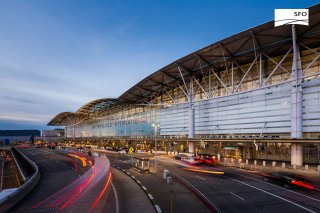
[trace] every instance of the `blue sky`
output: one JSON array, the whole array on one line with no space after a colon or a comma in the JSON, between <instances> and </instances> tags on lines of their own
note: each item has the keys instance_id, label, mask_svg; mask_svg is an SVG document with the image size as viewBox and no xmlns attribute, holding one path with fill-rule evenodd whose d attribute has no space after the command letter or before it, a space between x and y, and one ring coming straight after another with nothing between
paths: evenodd
<instances>
[{"instance_id":1,"label":"blue sky","mask_svg":"<svg viewBox=\"0 0 320 213\"><path fill-rule=\"evenodd\" d=\"M47 129L46 124L57 114L64 111L75 111L86 103L95 99L109 97L117 97L145 77L173 61L219 40L273 19L275 8L303 8L319 3L311 0L301 1L286 0L282 1L265 1L179 0L163 1L151 0L117 1L47 0L39 1L27 0L0 0L0 129Z\"/></svg>"}]
</instances>

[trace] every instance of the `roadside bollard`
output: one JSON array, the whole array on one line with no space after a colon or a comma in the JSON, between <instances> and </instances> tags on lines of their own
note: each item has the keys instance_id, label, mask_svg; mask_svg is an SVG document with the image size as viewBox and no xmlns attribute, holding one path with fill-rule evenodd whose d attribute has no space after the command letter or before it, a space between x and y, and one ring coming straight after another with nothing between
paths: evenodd
<instances>
[{"instance_id":1,"label":"roadside bollard","mask_svg":"<svg viewBox=\"0 0 320 213\"><path fill-rule=\"evenodd\" d=\"M309 168L307 164L305 166L305 171L308 171Z\"/></svg>"},{"instance_id":2,"label":"roadside bollard","mask_svg":"<svg viewBox=\"0 0 320 213\"><path fill-rule=\"evenodd\" d=\"M246 160L246 164L249 164L248 160Z\"/></svg>"},{"instance_id":3,"label":"roadside bollard","mask_svg":"<svg viewBox=\"0 0 320 213\"><path fill-rule=\"evenodd\" d=\"M320 175L320 165L318 165L318 172Z\"/></svg>"},{"instance_id":4,"label":"roadside bollard","mask_svg":"<svg viewBox=\"0 0 320 213\"><path fill-rule=\"evenodd\" d=\"M257 165L257 160L254 160L254 165Z\"/></svg>"},{"instance_id":5,"label":"roadside bollard","mask_svg":"<svg viewBox=\"0 0 320 213\"><path fill-rule=\"evenodd\" d=\"M276 161L272 161L272 167L275 167L276 165Z\"/></svg>"},{"instance_id":6,"label":"roadside bollard","mask_svg":"<svg viewBox=\"0 0 320 213\"><path fill-rule=\"evenodd\" d=\"M282 165L283 168L285 168L285 162L283 162Z\"/></svg>"},{"instance_id":7,"label":"roadside bollard","mask_svg":"<svg viewBox=\"0 0 320 213\"><path fill-rule=\"evenodd\" d=\"M266 161L263 161L263 167L267 166L266 165Z\"/></svg>"}]
</instances>

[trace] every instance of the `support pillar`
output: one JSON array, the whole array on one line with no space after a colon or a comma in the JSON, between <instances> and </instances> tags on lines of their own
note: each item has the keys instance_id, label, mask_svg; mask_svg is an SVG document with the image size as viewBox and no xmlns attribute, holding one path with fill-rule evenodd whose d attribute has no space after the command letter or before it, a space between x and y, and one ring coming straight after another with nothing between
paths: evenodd
<instances>
[{"instance_id":1,"label":"support pillar","mask_svg":"<svg viewBox=\"0 0 320 213\"><path fill-rule=\"evenodd\" d=\"M194 142L188 142L188 147L189 153L195 153Z\"/></svg>"},{"instance_id":2,"label":"support pillar","mask_svg":"<svg viewBox=\"0 0 320 213\"><path fill-rule=\"evenodd\" d=\"M303 144L301 143L292 143L291 146L291 165L302 166L303 164Z\"/></svg>"},{"instance_id":3,"label":"support pillar","mask_svg":"<svg viewBox=\"0 0 320 213\"><path fill-rule=\"evenodd\" d=\"M293 49L293 58L292 71L291 78L292 82L291 97L291 138L303 138L302 113L302 89L301 85L302 79L302 72L300 55L298 46L296 40L297 40L296 35L295 29L295 25L292 25L292 29Z\"/></svg>"},{"instance_id":4,"label":"support pillar","mask_svg":"<svg viewBox=\"0 0 320 213\"><path fill-rule=\"evenodd\" d=\"M189 98L189 114L188 131L188 138L194 138L195 128L195 110L193 106L194 102L193 104L194 97L193 82L192 77L190 77L190 81Z\"/></svg>"}]
</instances>

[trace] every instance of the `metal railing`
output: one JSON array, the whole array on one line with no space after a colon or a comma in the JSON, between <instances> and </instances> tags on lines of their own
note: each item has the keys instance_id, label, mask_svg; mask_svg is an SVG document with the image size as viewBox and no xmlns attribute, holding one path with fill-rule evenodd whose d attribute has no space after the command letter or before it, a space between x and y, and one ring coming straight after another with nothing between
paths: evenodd
<instances>
[{"instance_id":1,"label":"metal railing","mask_svg":"<svg viewBox=\"0 0 320 213\"><path fill-rule=\"evenodd\" d=\"M0 200L0 212L5 212L7 211L15 205L29 193L37 184L40 179L40 173L37 165L26 156L19 150L13 147L12 150L14 150L16 156L20 156L24 160L34 169L34 174L27 176L26 177L24 184L22 185L16 190L4 197Z\"/></svg>"}]
</instances>

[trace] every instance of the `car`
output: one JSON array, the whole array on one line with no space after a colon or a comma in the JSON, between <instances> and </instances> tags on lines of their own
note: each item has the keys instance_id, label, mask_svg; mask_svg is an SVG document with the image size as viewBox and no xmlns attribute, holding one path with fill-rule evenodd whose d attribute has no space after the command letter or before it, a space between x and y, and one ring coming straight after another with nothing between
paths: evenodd
<instances>
[{"instance_id":1,"label":"car","mask_svg":"<svg viewBox=\"0 0 320 213\"><path fill-rule=\"evenodd\" d=\"M271 173L261 174L261 175L278 183L284 186L289 186L307 189L312 190L316 189L315 188L307 179L299 175L291 173L283 172L273 172L275 173Z\"/></svg>"},{"instance_id":2,"label":"car","mask_svg":"<svg viewBox=\"0 0 320 213\"><path fill-rule=\"evenodd\" d=\"M189 157L181 159L183 161L193 165L199 165L202 163L197 159L199 158L192 157Z\"/></svg>"},{"instance_id":3,"label":"car","mask_svg":"<svg viewBox=\"0 0 320 213\"><path fill-rule=\"evenodd\" d=\"M135 152L140 153L148 153L149 151L145 149L140 149L142 150L138 150Z\"/></svg>"},{"instance_id":4,"label":"car","mask_svg":"<svg viewBox=\"0 0 320 213\"><path fill-rule=\"evenodd\" d=\"M127 152L123 149L121 150L119 150L118 153L121 154L126 154Z\"/></svg>"},{"instance_id":5,"label":"car","mask_svg":"<svg viewBox=\"0 0 320 213\"><path fill-rule=\"evenodd\" d=\"M174 156L173 159L180 160L189 158L188 157L188 156L184 154L178 154Z\"/></svg>"},{"instance_id":6,"label":"car","mask_svg":"<svg viewBox=\"0 0 320 213\"><path fill-rule=\"evenodd\" d=\"M49 143L47 147L51 149L55 149L56 145L55 143Z\"/></svg>"},{"instance_id":7,"label":"car","mask_svg":"<svg viewBox=\"0 0 320 213\"><path fill-rule=\"evenodd\" d=\"M214 166L215 162L213 161L215 160L209 157L203 157L201 158L204 165L209 166Z\"/></svg>"}]
</instances>

